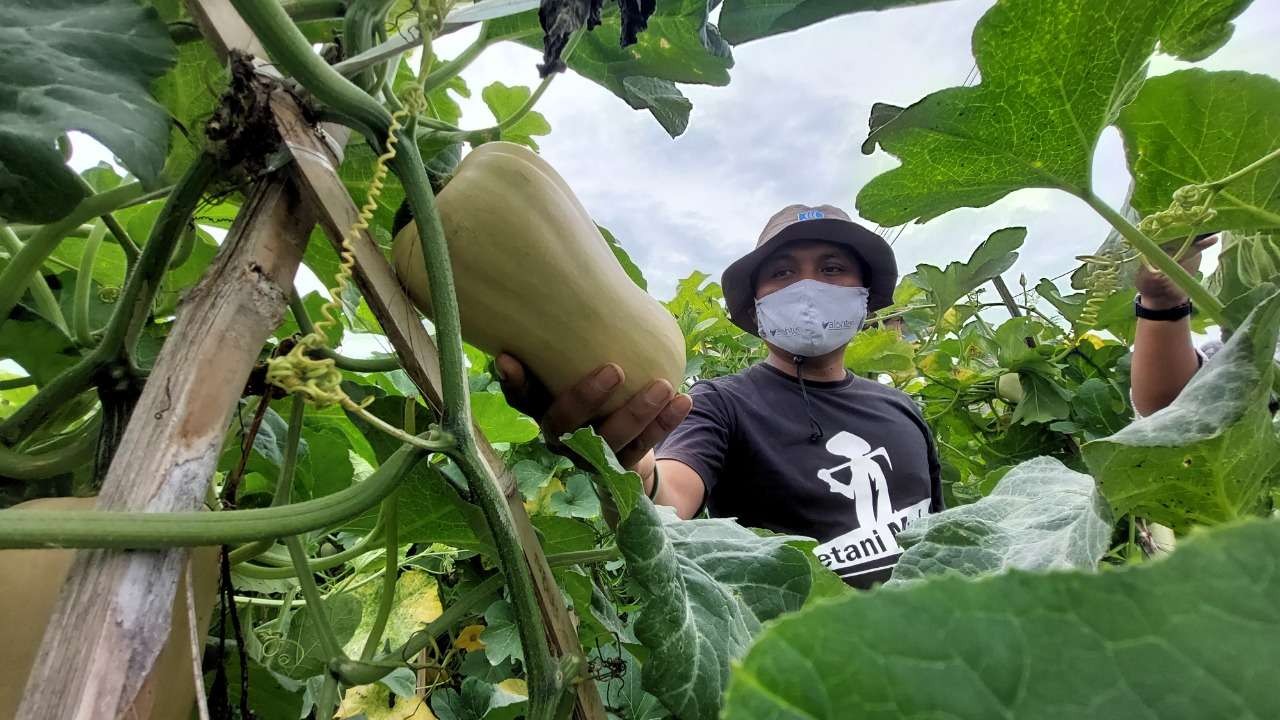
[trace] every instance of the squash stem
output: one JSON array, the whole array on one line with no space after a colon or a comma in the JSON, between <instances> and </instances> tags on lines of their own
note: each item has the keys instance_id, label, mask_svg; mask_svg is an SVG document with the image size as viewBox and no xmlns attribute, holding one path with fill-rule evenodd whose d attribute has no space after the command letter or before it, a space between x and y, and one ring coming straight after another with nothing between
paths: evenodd
<instances>
[{"instance_id":1,"label":"squash stem","mask_svg":"<svg viewBox=\"0 0 1280 720\"><path fill-rule=\"evenodd\" d=\"M458 441L451 454L465 474L493 536L499 563L508 586L524 653L530 695L528 717L532 720L549 720L554 717L560 694L559 668L552 657L540 608L537 604L533 580L504 497L490 468L481 458L472 427L458 308L447 246L423 163L414 139L402 136L391 166L401 180L416 221L431 287L441 371L444 412L443 428ZM388 111L318 57L278 3L255 0L231 0L237 10L263 44L278 67L287 72L322 103L351 119L377 149L383 147L392 121Z\"/></svg>"},{"instance_id":2,"label":"squash stem","mask_svg":"<svg viewBox=\"0 0 1280 720\"><path fill-rule=\"evenodd\" d=\"M320 357L334 360L335 366L343 370L362 373L389 372L400 368L401 364L396 356L372 358L352 358L338 353L326 344L314 351ZM301 299L295 292L290 294L289 306L301 335L306 336L314 333L315 328Z\"/></svg>"},{"instance_id":3,"label":"squash stem","mask_svg":"<svg viewBox=\"0 0 1280 720\"><path fill-rule=\"evenodd\" d=\"M176 243L218 168L216 156L203 153L192 165L170 194L156 221L147 244L134 266L98 345L77 363L59 375L0 425L0 441L12 444L33 432L54 412L90 386L101 372L119 360L128 358L145 323ZM86 200L67 218L45 228L76 227L81 223L79 215L83 212L87 218L98 217L106 212L101 204L86 208ZM18 258L42 240L38 234L18 254L0 276L0 281L19 263ZM41 263L61 238L61 232L51 232L56 238L38 259ZM90 198L99 199L121 188ZM124 195L130 198L136 190ZM0 296L6 291L0 286Z\"/></svg>"},{"instance_id":4,"label":"squash stem","mask_svg":"<svg viewBox=\"0 0 1280 720\"><path fill-rule=\"evenodd\" d=\"M11 257L8 264L0 274L0 327L8 319L14 307L26 290L30 279L62 240L66 234L86 222L115 209L142 193L141 183L129 183L83 199L66 217L44 226L17 252Z\"/></svg>"},{"instance_id":5,"label":"squash stem","mask_svg":"<svg viewBox=\"0 0 1280 720\"><path fill-rule=\"evenodd\" d=\"M37 269L31 276L28 286L38 312L58 328L69 333L69 328L60 307L49 286L42 272ZM11 258L16 257L23 247L23 243L13 230L4 222L0 221L0 248L4 249Z\"/></svg>"},{"instance_id":6,"label":"squash stem","mask_svg":"<svg viewBox=\"0 0 1280 720\"><path fill-rule=\"evenodd\" d=\"M94 341L89 315L94 266L96 262L97 254L107 230L105 223L100 219L94 223L83 250L74 288L74 301L72 307L72 325L73 335L77 343L84 347L93 347Z\"/></svg>"},{"instance_id":7,"label":"squash stem","mask_svg":"<svg viewBox=\"0 0 1280 720\"><path fill-rule=\"evenodd\" d=\"M48 511L34 510L4 514L0 526L0 548L57 548L158 549L183 546L187 547L245 543L300 534L328 527L357 516L375 506L395 489L409 470L428 454L419 448L403 445L365 480L338 492L308 501L268 508L213 512L197 511L189 512L85 511Z\"/></svg>"},{"instance_id":8,"label":"squash stem","mask_svg":"<svg viewBox=\"0 0 1280 720\"><path fill-rule=\"evenodd\" d=\"M380 644L394 602L399 566L398 525L398 495L394 492L381 504L385 527L385 568L378 606L374 621L360 656L360 661L369 661Z\"/></svg>"},{"instance_id":9,"label":"squash stem","mask_svg":"<svg viewBox=\"0 0 1280 720\"><path fill-rule=\"evenodd\" d=\"M1197 281L1178 263L1140 230L1094 194L1087 193L1080 197L1118 231L1133 248L1142 254L1147 263L1164 274L1216 323L1224 328L1232 328L1227 320L1222 303Z\"/></svg>"}]
</instances>

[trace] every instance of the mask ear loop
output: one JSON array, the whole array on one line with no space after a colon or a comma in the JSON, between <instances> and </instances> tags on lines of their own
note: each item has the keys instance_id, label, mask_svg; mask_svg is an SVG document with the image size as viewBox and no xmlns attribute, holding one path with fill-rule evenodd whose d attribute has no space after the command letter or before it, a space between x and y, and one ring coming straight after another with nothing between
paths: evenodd
<instances>
[{"instance_id":1,"label":"mask ear loop","mask_svg":"<svg viewBox=\"0 0 1280 720\"><path fill-rule=\"evenodd\" d=\"M814 416L810 400L808 396L803 376L802 367L805 357L798 355L794 355L793 360L796 366L797 376L799 382L800 390L810 425L813 431L809 436L810 443L819 442L825 435L824 431L820 424Z\"/></svg>"}]
</instances>

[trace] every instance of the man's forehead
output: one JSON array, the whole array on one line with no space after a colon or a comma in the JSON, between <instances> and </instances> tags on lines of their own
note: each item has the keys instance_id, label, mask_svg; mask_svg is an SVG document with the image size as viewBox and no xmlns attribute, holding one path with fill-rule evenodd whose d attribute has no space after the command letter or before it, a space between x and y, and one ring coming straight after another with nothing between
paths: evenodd
<instances>
[{"instance_id":1,"label":"man's forehead","mask_svg":"<svg viewBox=\"0 0 1280 720\"><path fill-rule=\"evenodd\" d=\"M799 256L816 256L820 257L837 256L849 259L854 258L854 253L844 245L823 240L800 239L787 243L773 252L766 258L766 262L771 261L794 259Z\"/></svg>"}]
</instances>

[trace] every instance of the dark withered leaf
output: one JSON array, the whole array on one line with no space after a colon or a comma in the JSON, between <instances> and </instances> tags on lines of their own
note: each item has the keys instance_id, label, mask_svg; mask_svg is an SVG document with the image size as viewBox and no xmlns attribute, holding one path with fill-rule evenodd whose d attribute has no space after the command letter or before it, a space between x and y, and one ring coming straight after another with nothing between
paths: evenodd
<instances>
[{"instance_id":1,"label":"dark withered leaf","mask_svg":"<svg viewBox=\"0 0 1280 720\"><path fill-rule=\"evenodd\" d=\"M626 47L636 42L638 33L646 29L648 18L655 12L656 0L618 0L621 16L621 46Z\"/></svg>"},{"instance_id":2,"label":"dark withered leaf","mask_svg":"<svg viewBox=\"0 0 1280 720\"><path fill-rule=\"evenodd\" d=\"M539 11L540 24L544 32L543 62L537 66L541 77L566 69L562 54L572 34L584 27L588 32L601 24L602 0L541 0ZM635 43L639 33L646 29L648 19L655 10L657 0L618 0L621 19L620 46L626 47Z\"/></svg>"}]
</instances>

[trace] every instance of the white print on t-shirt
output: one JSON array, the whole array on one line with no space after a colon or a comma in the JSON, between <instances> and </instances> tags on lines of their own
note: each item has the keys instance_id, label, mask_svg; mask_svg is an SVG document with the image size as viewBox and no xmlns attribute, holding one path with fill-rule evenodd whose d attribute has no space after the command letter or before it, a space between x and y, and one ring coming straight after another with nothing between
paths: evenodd
<instances>
[{"instance_id":1,"label":"white print on t-shirt","mask_svg":"<svg viewBox=\"0 0 1280 720\"><path fill-rule=\"evenodd\" d=\"M845 459L844 463L818 470L817 477L826 483L831 491L853 500L857 528L843 535L819 544L813 551L824 565L845 576L883 569L890 564L885 562L901 552L895 536L912 521L927 514L930 503L928 498L900 510L893 509L885 473L877 460L882 460L888 469L892 470L892 461L885 447L872 449L867 441L852 433L841 431L830 438L826 444L826 450ZM838 477L846 472L850 473L848 482L843 482Z\"/></svg>"}]
</instances>

